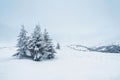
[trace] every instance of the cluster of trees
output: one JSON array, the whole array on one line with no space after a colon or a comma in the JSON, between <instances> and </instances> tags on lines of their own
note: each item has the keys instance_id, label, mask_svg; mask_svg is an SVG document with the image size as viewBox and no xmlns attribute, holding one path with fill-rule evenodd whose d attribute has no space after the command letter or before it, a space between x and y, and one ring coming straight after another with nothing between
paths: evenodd
<instances>
[{"instance_id":1,"label":"cluster of trees","mask_svg":"<svg viewBox=\"0 0 120 80\"><path fill-rule=\"evenodd\" d=\"M23 25L21 31L22 32L20 32L17 45L18 49L17 51L19 52L14 55L15 56L16 56L20 58L26 57L30 57L35 61L40 61L46 59L51 59L55 57L55 49L53 48L52 41L49 36L47 30L46 32L46 28L42 34L41 29L39 25L36 25L35 29L34 30L34 31L31 36L27 36L27 32L24 27Z\"/></svg>"}]
</instances>

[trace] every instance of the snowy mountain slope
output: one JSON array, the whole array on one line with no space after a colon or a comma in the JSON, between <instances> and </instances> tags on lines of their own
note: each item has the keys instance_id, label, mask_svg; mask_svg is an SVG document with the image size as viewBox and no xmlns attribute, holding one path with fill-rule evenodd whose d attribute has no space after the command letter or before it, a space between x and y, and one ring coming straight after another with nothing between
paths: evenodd
<instances>
[{"instance_id":1,"label":"snowy mountain slope","mask_svg":"<svg viewBox=\"0 0 120 80\"><path fill-rule=\"evenodd\" d=\"M114 44L115 45L111 44L113 45L107 45L94 47L88 47L80 45L72 45L68 46L69 48L80 51L94 51L98 52L111 53L120 53L120 45L116 44L118 45Z\"/></svg>"},{"instance_id":2,"label":"snowy mountain slope","mask_svg":"<svg viewBox=\"0 0 120 80\"><path fill-rule=\"evenodd\" d=\"M72 45L68 46L69 48L80 51L89 51L89 48L85 46L79 45Z\"/></svg>"},{"instance_id":3,"label":"snowy mountain slope","mask_svg":"<svg viewBox=\"0 0 120 80\"><path fill-rule=\"evenodd\" d=\"M0 80L120 80L120 55L118 54L109 54L97 52L82 52L71 49L63 45L62 50L58 50L56 54L56 58L52 60L48 60L40 62L36 62L30 59L18 59L10 56L13 55L15 52L16 54L16 48L13 47L9 48L0 49Z\"/></svg>"}]
</instances>

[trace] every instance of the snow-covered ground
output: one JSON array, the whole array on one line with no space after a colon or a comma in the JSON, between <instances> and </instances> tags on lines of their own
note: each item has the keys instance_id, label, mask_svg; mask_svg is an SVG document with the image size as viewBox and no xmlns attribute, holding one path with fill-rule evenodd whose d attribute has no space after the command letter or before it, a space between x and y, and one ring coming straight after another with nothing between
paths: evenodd
<instances>
[{"instance_id":1,"label":"snow-covered ground","mask_svg":"<svg viewBox=\"0 0 120 80\"><path fill-rule=\"evenodd\" d=\"M28 59L18 59L10 56L12 56L15 52L16 54L16 49L13 47L7 47L0 49L0 80L120 80L120 54L103 53L97 52L85 52L73 50L66 46L63 46L61 50L57 50L56 57L56 58L52 60L48 60L39 62L36 62L32 60Z\"/></svg>"}]
</instances>

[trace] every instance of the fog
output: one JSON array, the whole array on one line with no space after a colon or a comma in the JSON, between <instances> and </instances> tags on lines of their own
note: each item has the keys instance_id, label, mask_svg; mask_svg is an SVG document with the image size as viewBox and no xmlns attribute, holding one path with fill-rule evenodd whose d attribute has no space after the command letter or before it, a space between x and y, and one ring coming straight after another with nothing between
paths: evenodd
<instances>
[{"instance_id":1,"label":"fog","mask_svg":"<svg viewBox=\"0 0 120 80\"><path fill-rule=\"evenodd\" d=\"M60 42L75 42L88 43L92 44L95 43L102 43L119 41L120 31L120 5L119 6L120 2L119 0L0 0L0 42L11 42L16 41L18 35L21 27L21 25L25 25L26 30L31 34L36 24L40 24L42 30L46 28L53 39Z\"/></svg>"}]
</instances>

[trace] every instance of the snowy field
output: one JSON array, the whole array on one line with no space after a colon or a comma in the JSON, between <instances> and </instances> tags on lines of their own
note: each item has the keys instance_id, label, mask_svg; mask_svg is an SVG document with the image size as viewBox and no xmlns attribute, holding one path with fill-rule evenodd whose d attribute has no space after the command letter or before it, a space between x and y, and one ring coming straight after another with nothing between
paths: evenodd
<instances>
[{"instance_id":1,"label":"snowy field","mask_svg":"<svg viewBox=\"0 0 120 80\"><path fill-rule=\"evenodd\" d=\"M55 59L38 62L28 59L19 59L11 57L15 52L16 54L16 49L13 47L8 47L0 48L0 80L120 80L120 54L103 53L97 52L91 52L87 51L87 52L78 51L71 49L66 46L63 46L61 50L57 50L56 57Z\"/></svg>"}]
</instances>

